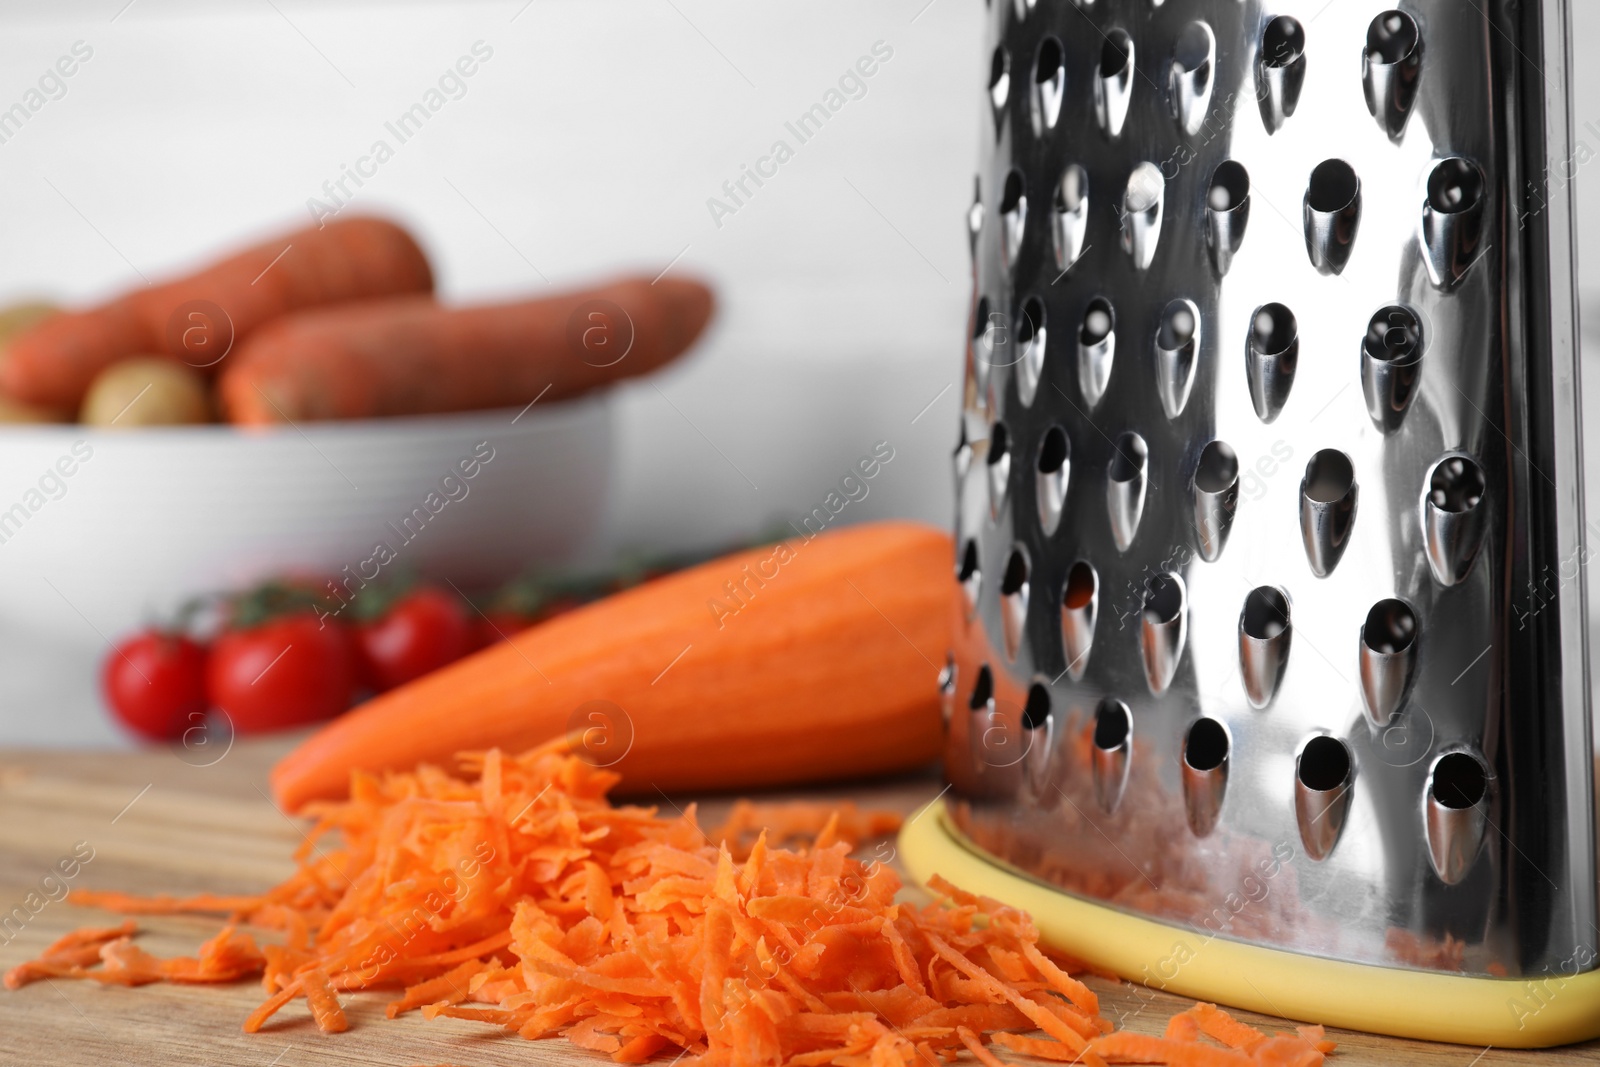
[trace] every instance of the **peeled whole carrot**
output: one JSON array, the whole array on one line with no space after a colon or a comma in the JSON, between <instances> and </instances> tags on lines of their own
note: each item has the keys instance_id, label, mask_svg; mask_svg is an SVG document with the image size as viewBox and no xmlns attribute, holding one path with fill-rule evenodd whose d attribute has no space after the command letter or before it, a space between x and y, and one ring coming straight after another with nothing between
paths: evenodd
<instances>
[{"instance_id":1,"label":"peeled whole carrot","mask_svg":"<svg viewBox=\"0 0 1600 1067\"><path fill-rule=\"evenodd\" d=\"M163 353L198 367L213 365L227 339L227 326L212 321L214 312L191 319L183 305L202 300L221 309L231 324L233 352L252 333L270 320L298 310L389 295L432 292L433 277L425 255L410 234L394 223L372 218L350 218L280 235L188 275L86 310L53 314L11 340L0 363L0 392L33 405L76 410L93 378L107 366L133 355ZM191 323L203 327L184 338Z\"/></svg>"},{"instance_id":2,"label":"peeled whole carrot","mask_svg":"<svg viewBox=\"0 0 1600 1067\"><path fill-rule=\"evenodd\" d=\"M270 782L284 809L347 794L351 770L408 770L421 761L450 765L458 753L498 746L515 752L553 741L622 775L622 789L638 795L664 790L724 790L846 778L918 767L936 758L942 736L934 676L946 652L952 542L945 533L919 524L889 521L822 533L732 555L653 581L545 622L448 667L384 694L320 729L275 766Z\"/></svg>"},{"instance_id":3,"label":"peeled whole carrot","mask_svg":"<svg viewBox=\"0 0 1600 1067\"><path fill-rule=\"evenodd\" d=\"M425 297L381 300L290 316L253 335L226 370L220 385L225 415L235 423L257 424L391 416L521 405L536 399L560 400L614 380L648 372L687 350L709 320L713 306L712 292L701 283L683 280L633 278L595 289L517 303L459 308L444 307Z\"/></svg>"}]
</instances>

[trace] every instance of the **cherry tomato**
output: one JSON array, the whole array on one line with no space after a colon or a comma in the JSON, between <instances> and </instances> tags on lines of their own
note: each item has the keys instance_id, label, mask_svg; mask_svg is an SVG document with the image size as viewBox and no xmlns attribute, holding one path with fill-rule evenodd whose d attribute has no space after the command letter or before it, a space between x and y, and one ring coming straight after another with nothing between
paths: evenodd
<instances>
[{"instance_id":1,"label":"cherry tomato","mask_svg":"<svg viewBox=\"0 0 1600 1067\"><path fill-rule=\"evenodd\" d=\"M139 632L116 646L102 665L102 690L117 719L128 729L150 740L178 739L188 725L204 715L207 706L205 682L207 655L204 647L185 636L152 629Z\"/></svg>"},{"instance_id":2,"label":"cherry tomato","mask_svg":"<svg viewBox=\"0 0 1600 1067\"><path fill-rule=\"evenodd\" d=\"M400 597L379 620L360 625L355 632L366 680L378 691L392 688L428 673L457 659L473 649L472 626L460 599L438 588L421 586Z\"/></svg>"},{"instance_id":3,"label":"cherry tomato","mask_svg":"<svg viewBox=\"0 0 1600 1067\"><path fill-rule=\"evenodd\" d=\"M276 616L249 628L227 630L214 642L207 674L207 692L213 705L228 715L238 733L260 732L290 727L333 717L348 707L358 684L350 634L340 623L321 621L313 611L296 611Z\"/></svg>"}]
</instances>

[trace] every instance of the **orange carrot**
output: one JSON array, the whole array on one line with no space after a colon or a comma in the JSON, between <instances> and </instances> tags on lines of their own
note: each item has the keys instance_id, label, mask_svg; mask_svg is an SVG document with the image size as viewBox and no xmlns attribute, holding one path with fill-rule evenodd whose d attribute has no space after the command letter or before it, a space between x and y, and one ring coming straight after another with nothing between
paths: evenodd
<instances>
[{"instance_id":1,"label":"orange carrot","mask_svg":"<svg viewBox=\"0 0 1600 1067\"><path fill-rule=\"evenodd\" d=\"M1319 1067L1321 1029L1263 1039L1252 1055L1193 1042L1105 1032L1111 1023L1082 1009L1087 990L1037 949L1038 930L1023 912L951 887L947 902L919 908L894 902L901 884L892 870L851 856L865 818L817 820L813 807L769 808L775 824L814 828L786 849L759 834L742 859L704 834L692 814L612 805L606 795L620 777L567 754L536 749L516 758L494 751L463 757L464 775L430 767L378 777L356 772L349 800L316 805L318 821L291 877L253 899L253 913L273 920L293 942L258 950L251 938L226 925L191 958L159 960L132 945L129 926L81 931L50 946L60 956L96 949L100 960L47 968L47 975L131 986L153 981L229 982L249 972L265 976L265 1000L243 1023L252 1033L300 998L320 1029L333 1033L348 1027L339 992L405 987L388 1017L419 1006L424 1020L451 1018L504 1028L530 1040L557 1036L626 1064L677 1054L684 1067L934 1067L968 1052L986 1067L1002 1063L985 1041L1041 1059L1103 1067L1108 1063L1164 1063L1182 1067ZM1179 1018L1217 1023L1223 1014L1204 1004ZM1001 1032L1037 1026L1056 1040Z\"/></svg>"},{"instance_id":2,"label":"orange carrot","mask_svg":"<svg viewBox=\"0 0 1600 1067\"><path fill-rule=\"evenodd\" d=\"M276 766L271 777L276 798L287 810L344 792L352 769L385 770L450 759L457 752L499 746L520 750L553 741L592 763L616 766L628 791L655 796L657 790L724 789L846 778L924 765L938 754L941 733L933 675L945 649L951 540L942 532L917 524L891 522L858 526L737 554L662 578L566 614L368 702L322 728Z\"/></svg>"},{"instance_id":3,"label":"orange carrot","mask_svg":"<svg viewBox=\"0 0 1600 1067\"><path fill-rule=\"evenodd\" d=\"M0 391L26 402L75 411L93 378L108 365L134 355L164 354L202 368L213 363L231 333L234 348L266 322L296 310L396 294L431 292L433 280L426 258L412 237L395 224L372 218L351 218L278 236L186 276L90 309L51 315L13 339L0 363ZM212 321L216 313L202 309L200 318L189 318L187 305L198 300L216 307L226 316L227 324Z\"/></svg>"},{"instance_id":4,"label":"orange carrot","mask_svg":"<svg viewBox=\"0 0 1600 1067\"><path fill-rule=\"evenodd\" d=\"M710 288L689 280L633 278L588 290L516 303L470 307L444 307L425 296L385 299L287 316L251 337L230 361L221 383L221 401L228 418L235 423L261 424L406 415L525 405L537 399L547 404L619 379L646 373L678 356L693 343L711 317L713 300Z\"/></svg>"},{"instance_id":5,"label":"orange carrot","mask_svg":"<svg viewBox=\"0 0 1600 1067\"><path fill-rule=\"evenodd\" d=\"M1232 1048L1250 1052L1267 1039L1267 1035L1255 1028L1241 1022L1212 1004L1202 1002L1197 1004L1186 1013L1192 1017L1202 1032Z\"/></svg>"}]
</instances>

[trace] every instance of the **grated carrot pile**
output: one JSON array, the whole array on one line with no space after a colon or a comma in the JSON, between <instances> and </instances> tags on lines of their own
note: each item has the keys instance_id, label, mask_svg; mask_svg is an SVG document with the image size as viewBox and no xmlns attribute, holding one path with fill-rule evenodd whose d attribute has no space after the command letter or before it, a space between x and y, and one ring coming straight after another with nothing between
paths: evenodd
<instances>
[{"instance_id":1,"label":"grated carrot pile","mask_svg":"<svg viewBox=\"0 0 1600 1067\"><path fill-rule=\"evenodd\" d=\"M385 1013L477 1020L535 1039L558 1036L627 1064L689 1052L684 1064L879 1067L939 1064L967 1052L989 1067L1000 1063L990 1044L1042 1059L1085 1063L1264 1064L1315 1067L1332 1047L1317 1027L1271 1037L1203 1004L1174 1019L1165 1039L1112 1032L1094 993L1038 947L1038 932L1027 914L934 879L944 903L919 908L895 902L902 882L886 864L851 857L854 842L895 829L894 816L805 805L786 808L740 804L715 838L704 835L691 810L665 818L653 808L612 806L605 797L618 776L547 748L513 758L493 750L465 761L471 779L426 766L407 774L354 775L350 800L315 806L316 826L297 853L297 873L258 897L151 898L78 891L73 902L131 914L217 913L229 921L193 958L158 959L134 945L135 924L71 933L4 977L10 989L52 976L130 985L154 982L226 982L259 975L266 998L243 1024L252 1033L297 1000L324 1032L348 1027L341 992L394 990ZM236 923L280 931L282 941L260 947ZM794 847L776 847L761 827L770 826Z\"/></svg>"}]
</instances>

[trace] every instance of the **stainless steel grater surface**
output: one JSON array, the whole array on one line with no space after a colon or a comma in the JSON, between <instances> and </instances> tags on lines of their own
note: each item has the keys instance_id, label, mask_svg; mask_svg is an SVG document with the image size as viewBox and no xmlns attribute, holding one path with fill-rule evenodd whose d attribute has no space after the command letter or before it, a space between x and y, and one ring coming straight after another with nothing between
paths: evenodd
<instances>
[{"instance_id":1,"label":"stainless steel grater surface","mask_svg":"<svg viewBox=\"0 0 1600 1067\"><path fill-rule=\"evenodd\" d=\"M1586 678L1582 504L1566 160L1565 11L1561 3L1423 0L1390 10L1356 0L1080 0L989 0L987 105L971 227L974 279L957 473L958 638L941 681L948 727L949 819L969 845L1038 881L1197 933L1362 963L1500 977L1592 970L1597 958L1594 790ZM1151 959L1144 979L1162 985L1174 961Z\"/></svg>"}]
</instances>

